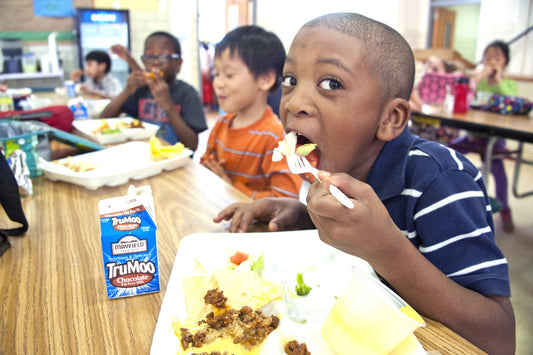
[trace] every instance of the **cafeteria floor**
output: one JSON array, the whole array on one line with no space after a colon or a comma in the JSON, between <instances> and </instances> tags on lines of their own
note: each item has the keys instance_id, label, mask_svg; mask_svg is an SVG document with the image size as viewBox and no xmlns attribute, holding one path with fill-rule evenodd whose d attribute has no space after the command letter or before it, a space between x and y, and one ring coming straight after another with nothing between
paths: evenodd
<instances>
[{"instance_id":1,"label":"cafeteria floor","mask_svg":"<svg viewBox=\"0 0 533 355\"><path fill-rule=\"evenodd\" d=\"M509 201L515 226L515 232L509 235L503 231L499 214L494 215L496 234L496 242L508 260L510 272L512 299L516 320L517 355L530 354L533 347L533 316L533 259L533 196L518 199L514 197L510 189L509 196ZM521 168L519 191L533 190L533 166L526 165ZM193 160L198 161L205 148L209 131L206 131L200 134L199 146ZM505 161L506 170L510 183L514 169L514 161ZM209 129L213 126L218 112L207 112L206 113ZM525 158L533 161L533 145L526 145L525 152ZM482 166L478 154L468 154L467 157L478 166ZM494 181L491 176L488 183L490 195L494 196ZM508 147L512 148L515 143L509 140Z\"/></svg>"}]
</instances>

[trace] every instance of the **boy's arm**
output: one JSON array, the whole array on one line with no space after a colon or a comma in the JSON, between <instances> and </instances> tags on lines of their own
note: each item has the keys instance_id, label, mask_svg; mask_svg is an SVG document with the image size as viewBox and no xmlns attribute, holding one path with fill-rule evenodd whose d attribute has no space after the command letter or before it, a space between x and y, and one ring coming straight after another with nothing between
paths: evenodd
<instances>
[{"instance_id":1,"label":"boy's arm","mask_svg":"<svg viewBox=\"0 0 533 355\"><path fill-rule=\"evenodd\" d=\"M323 184L313 184L308 194L308 211L323 241L341 250L364 259L414 308L424 315L441 322L477 346L491 354L513 354L515 347L515 331L514 314L508 297L493 295L486 296L466 288L453 281L426 258L394 223L384 205L371 187L344 174L330 176L322 173ZM330 181L354 199L355 207L352 211L339 204L329 193L326 186ZM469 252L461 255L469 257L476 248L490 248L491 238L483 236L471 236L467 243ZM441 224L434 224L432 228L434 234L443 233L451 229L441 225L447 220L460 225L463 221L454 215L453 217L441 216ZM461 256L456 254L456 259L441 260L441 267L456 266ZM471 210L461 208L456 215L471 215ZM486 206L482 203L480 213L486 213ZM468 268L475 270L481 263ZM459 240L445 240L452 244ZM429 257L436 251L429 251Z\"/></svg>"},{"instance_id":2,"label":"boy's arm","mask_svg":"<svg viewBox=\"0 0 533 355\"><path fill-rule=\"evenodd\" d=\"M242 183L236 183L234 186L255 200L268 197L288 197L298 199L300 186L302 181L300 177L286 172L275 172L271 174L269 186L263 190L254 190ZM270 172L266 172L265 174L270 174Z\"/></svg>"},{"instance_id":3,"label":"boy's arm","mask_svg":"<svg viewBox=\"0 0 533 355\"><path fill-rule=\"evenodd\" d=\"M172 99L169 87L163 77L157 77L154 79L148 79L148 85L156 101L165 112L170 123L182 143L193 151L197 149L198 143L198 133L185 122Z\"/></svg>"},{"instance_id":4,"label":"boy's arm","mask_svg":"<svg viewBox=\"0 0 533 355\"><path fill-rule=\"evenodd\" d=\"M134 94L139 87L146 85L146 83L142 72L132 72L128 77L126 86L122 92L111 100L109 104L105 107L100 116L102 118L108 118L117 117L122 111L122 106L130 96Z\"/></svg>"},{"instance_id":5,"label":"boy's arm","mask_svg":"<svg viewBox=\"0 0 533 355\"><path fill-rule=\"evenodd\" d=\"M110 47L111 51L117 55L123 60L127 62L130 67L131 71L143 71L141 67L131 55L128 49L122 45L118 44L117 44Z\"/></svg>"}]
</instances>

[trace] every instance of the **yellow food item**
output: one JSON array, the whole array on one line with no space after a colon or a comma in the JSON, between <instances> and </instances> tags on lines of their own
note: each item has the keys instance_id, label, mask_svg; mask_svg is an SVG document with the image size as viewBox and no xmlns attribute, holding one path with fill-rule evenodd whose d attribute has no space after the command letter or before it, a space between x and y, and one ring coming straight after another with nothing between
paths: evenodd
<instances>
[{"instance_id":1,"label":"yellow food item","mask_svg":"<svg viewBox=\"0 0 533 355\"><path fill-rule=\"evenodd\" d=\"M306 156L310 154L316 147L317 144L313 143L310 143L299 146L296 150L296 154L300 155L301 156Z\"/></svg>"},{"instance_id":2,"label":"yellow food item","mask_svg":"<svg viewBox=\"0 0 533 355\"><path fill-rule=\"evenodd\" d=\"M155 79L156 77L154 73L155 72L144 72L143 74L146 79L150 78ZM164 75L163 71L159 71L159 76L161 77L165 76Z\"/></svg>"},{"instance_id":3,"label":"yellow food item","mask_svg":"<svg viewBox=\"0 0 533 355\"><path fill-rule=\"evenodd\" d=\"M160 140L156 137L152 136L149 143L150 147L150 152L152 160L158 161L175 157L181 154L184 149L184 145L180 142L173 145L162 145Z\"/></svg>"},{"instance_id":4,"label":"yellow food item","mask_svg":"<svg viewBox=\"0 0 533 355\"><path fill-rule=\"evenodd\" d=\"M98 134L102 133L103 130L111 128L110 127L108 123L105 119L102 119L101 122L100 126L99 126L90 133L94 134Z\"/></svg>"},{"instance_id":5,"label":"yellow food item","mask_svg":"<svg viewBox=\"0 0 533 355\"><path fill-rule=\"evenodd\" d=\"M400 307L400 311L416 322L421 323L421 324L425 323L421 316L410 306L406 304L406 305L401 308Z\"/></svg>"}]
</instances>

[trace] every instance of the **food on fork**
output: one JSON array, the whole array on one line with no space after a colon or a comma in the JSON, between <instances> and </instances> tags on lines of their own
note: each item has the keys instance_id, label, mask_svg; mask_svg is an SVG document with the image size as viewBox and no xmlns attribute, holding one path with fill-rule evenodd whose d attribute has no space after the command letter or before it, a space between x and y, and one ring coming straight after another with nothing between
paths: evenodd
<instances>
[{"instance_id":1,"label":"food on fork","mask_svg":"<svg viewBox=\"0 0 533 355\"><path fill-rule=\"evenodd\" d=\"M297 138L296 133L290 132L286 134L284 139L278 143L278 147L274 149L273 156L273 161L281 161L284 155L288 158L293 158L296 154L302 156L308 156L316 148L316 144L312 143L303 144L297 147Z\"/></svg>"},{"instance_id":2,"label":"food on fork","mask_svg":"<svg viewBox=\"0 0 533 355\"><path fill-rule=\"evenodd\" d=\"M295 132L290 132L286 134L284 139L278 143L278 147L274 149L272 159L274 162L281 161L284 155L287 159L287 162L290 164L289 160L295 162L299 156L306 157L313 167L317 168L318 164L319 156L316 149L317 145L314 143L307 143L298 145L298 138ZM304 179L311 182L314 180L314 175L307 173L303 175ZM301 136L299 137L305 140L305 137Z\"/></svg>"}]
</instances>

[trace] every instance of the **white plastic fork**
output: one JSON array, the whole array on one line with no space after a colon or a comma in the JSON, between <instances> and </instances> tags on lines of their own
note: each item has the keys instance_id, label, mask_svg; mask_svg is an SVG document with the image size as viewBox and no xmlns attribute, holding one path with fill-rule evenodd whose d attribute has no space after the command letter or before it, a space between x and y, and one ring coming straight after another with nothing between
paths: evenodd
<instances>
[{"instance_id":1,"label":"white plastic fork","mask_svg":"<svg viewBox=\"0 0 533 355\"><path fill-rule=\"evenodd\" d=\"M292 156L287 158L288 165L291 173L296 174L311 173L319 182L318 173L318 169L311 166L309 162L306 158L296 154ZM339 189L335 185L330 184L329 189L331 194L336 197L338 201L346 207L353 209L354 205L352 201Z\"/></svg>"}]
</instances>

